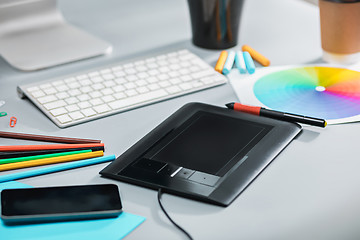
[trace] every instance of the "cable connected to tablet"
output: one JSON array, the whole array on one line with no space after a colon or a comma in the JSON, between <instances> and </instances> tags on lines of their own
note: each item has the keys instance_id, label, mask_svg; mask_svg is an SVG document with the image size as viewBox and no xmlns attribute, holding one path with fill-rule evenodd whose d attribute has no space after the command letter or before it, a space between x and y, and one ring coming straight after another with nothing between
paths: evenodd
<instances>
[{"instance_id":1,"label":"cable connected to tablet","mask_svg":"<svg viewBox=\"0 0 360 240\"><path fill-rule=\"evenodd\" d=\"M162 193L163 193L161 188L159 188L158 191L158 202L160 206L161 209L166 216L172 224L185 234L190 240L194 240L193 239L189 233L180 226L173 220L172 219L166 211L161 202L161 197Z\"/></svg>"}]
</instances>

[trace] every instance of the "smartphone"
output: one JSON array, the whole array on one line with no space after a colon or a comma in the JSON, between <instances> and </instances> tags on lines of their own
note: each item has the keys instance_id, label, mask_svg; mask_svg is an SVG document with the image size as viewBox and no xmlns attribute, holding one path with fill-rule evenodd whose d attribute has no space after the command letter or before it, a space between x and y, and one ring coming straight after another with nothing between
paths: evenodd
<instances>
[{"instance_id":1,"label":"smartphone","mask_svg":"<svg viewBox=\"0 0 360 240\"><path fill-rule=\"evenodd\" d=\"M116 217L122 212L122 206L117 185L111 184L101 184L99 185L69 186L16 189L6 189L1 192L1 217L5 224L18 224L33 223L55 221L80 220L98 218Z\"/></svg>"}]
</instances>

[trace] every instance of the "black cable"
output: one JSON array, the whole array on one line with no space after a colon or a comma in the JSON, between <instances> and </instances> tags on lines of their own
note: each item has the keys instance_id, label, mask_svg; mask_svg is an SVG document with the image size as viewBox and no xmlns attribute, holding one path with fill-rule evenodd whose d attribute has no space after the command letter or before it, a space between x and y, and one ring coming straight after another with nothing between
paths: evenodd
<instances>
[{"instance_id":1,"label":"black cable","mask_svg":"<svg viewBox=\"0 0 360 240\"><path fill-rule=\"evenodd\" d=\"M173 225L174 225L181 231L191 240L193 240L193 239L189 233L180 226L174 221L171 218L166 211L161 202L162 189L160 187L158 190L158 202L160 206L161 209L166 216Z\"/></svg>"}]
</instances>

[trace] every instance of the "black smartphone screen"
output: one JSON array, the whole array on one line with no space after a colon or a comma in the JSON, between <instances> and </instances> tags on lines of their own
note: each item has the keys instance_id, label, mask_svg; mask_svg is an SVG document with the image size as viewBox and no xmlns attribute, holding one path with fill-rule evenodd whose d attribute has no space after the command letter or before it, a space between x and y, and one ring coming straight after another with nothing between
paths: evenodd
<instances>
[{"instance_id":1,"label":"black smartphone screen","mask_svg":"<svg viewBox=\"0 0 360 240\"><path fill-rule=\"evenodd\" d=\"M34 188L16 189L6 189L1 192L2 218L5 220L19 220L24 219L33 220L44 219L54 217L60 217L65 219L66 216L71 216L71 218L81 217L85 218L102 217L118 215L121 211L122 207L117 185L111 184L103 184L101 185L69 186L57 187Z\"/></svg>"}]
</instances>

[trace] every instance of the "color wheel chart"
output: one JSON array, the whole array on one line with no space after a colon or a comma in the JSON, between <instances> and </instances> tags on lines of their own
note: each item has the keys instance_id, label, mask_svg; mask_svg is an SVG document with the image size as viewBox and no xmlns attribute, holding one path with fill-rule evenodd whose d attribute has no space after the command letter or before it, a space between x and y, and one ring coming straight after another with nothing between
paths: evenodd
<instances>
[{"instance_id":1,"label":"color wheel chart","mask_svg":"<svg viewBox=\"0 0 360 240\"><path fill-rule=\"evenodd\" d=\"M242 76L234 69L229 75L230 81L241 103L245 104L261 106L276 110L320 118L326 119L329 124L360 121L360 72L349 69L339 67L321 66L291 66L287 67L274 67L257 69L255 74Z\"/></svg>"}]
</instances>

